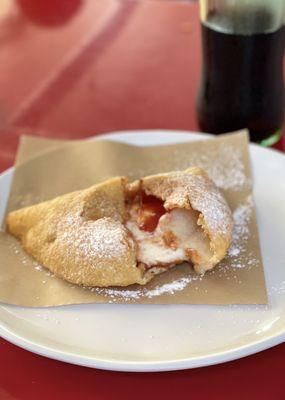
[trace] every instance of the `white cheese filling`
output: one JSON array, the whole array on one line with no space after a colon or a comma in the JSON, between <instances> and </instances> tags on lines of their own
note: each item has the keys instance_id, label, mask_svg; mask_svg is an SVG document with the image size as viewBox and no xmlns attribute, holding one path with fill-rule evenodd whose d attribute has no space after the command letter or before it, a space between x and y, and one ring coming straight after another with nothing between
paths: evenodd
<instances>
[{"instance_id":1,"label":"white cheese filling","mask_svg":"<svg viewBox=\"0 0 285 400\"><path fill-rule=\"evenodd\" d=\"M131 232L138 245L138 261L143 263L149 266L178 264L184 261L192 261L196 263L203 263L203 259L208 260L212 255L208 239L203 232L201 227L197 225L198 213L194 211L176 208L171 211L166 213L160 218L156 229L152 232L143 231L137 226L135 212L131 210L131 218L126 225ZM166 238L173 238L169 242Z\"/></svg>"}]
</instances>

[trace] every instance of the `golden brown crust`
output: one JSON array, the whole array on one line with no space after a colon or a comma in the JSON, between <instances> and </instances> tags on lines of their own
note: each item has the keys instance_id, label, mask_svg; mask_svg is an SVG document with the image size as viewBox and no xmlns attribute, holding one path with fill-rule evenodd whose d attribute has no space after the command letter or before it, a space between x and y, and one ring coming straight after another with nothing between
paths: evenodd
<instances>
[{"instance_id":1,"label":"golden brown crust","mask_svg":"<svg viewBox=\"0 0 285 400\"><path fill-rule=\"evenodd\" d=\"M125 286L135 283L145 284L147 280L143 275L143 271L137 268L136 255L136 245L129 233L122 223L125 215L125 203L124 194L125 182L124 178L114 178L85 190L67 194L46 202L9 213L7 219L7 230L21 240L24 249L40 263L45 266L58 276L73 283L91 286L107 286L114 285Z\"/></svg>"},{"instance_id":2,"label":"golden brown crust","mask_svg":"<svg viewBox=\"0 0 285 400\"><path fill-rule=\"evenodd\" d=\"M143 284L147 283L155 274L164 272L165 268L156 267L146 270L137 265L137 246L131 234L124 225L127 215L125 201L126 193L133 194L140 187L147 193L162 199L166 209L170 210L177 207L197 210L200 214L198 221L210 241L213 254L207 265L200 265L198 256L194 258L194 266L198 273L214 266L224 257L231 240L232 222L230 210L222 195L202 170L198 168L191 168L183 172L174 172L146 177L127 185L126 179L122 177L113 178L84 190L67 194L45 202L9 213L7 217L7 231L20 239L25 250L39 262L58 276L72 283L90 286L125 286L136 283Z\"/></svg>"}]
</instances>

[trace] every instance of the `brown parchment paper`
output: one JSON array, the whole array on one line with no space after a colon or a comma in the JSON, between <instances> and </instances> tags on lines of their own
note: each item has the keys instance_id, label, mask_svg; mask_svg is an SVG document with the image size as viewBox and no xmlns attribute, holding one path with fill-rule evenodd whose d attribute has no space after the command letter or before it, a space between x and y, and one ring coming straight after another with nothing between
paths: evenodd
<instances>
[{"instance_id":1,"label":"brown parchment paper","mask_svg":"<svg viewBox=\"0 0 285 400\"><path fill-rule=\"evenodd\" d=\"M215 139L175 145L157 146L143 148L106 141L63 141L23 137L19 147L15 172L6 212L28 205L34 204L74 190L82 189L115 175L126 175L131 180L148 174L183 169L193 165L204 167L224 193L232 209L238 216L245 210L246 225L237 226L238 230L244 230L234 241L237 248L232 250L233 256L229 256L216 268L201 278L196 275L186 263L156 277L144 287L133 285L127 288L116 288L106 289L77 287L53 276L44 268L40 266L23 251L17 240L2 231L0 235L0 302L35 307L85 303L196 304L267 304L267 296L257 230L255 211L253 206L248 206L251 201L251 179L247 131L242 131L238 133L221 136ZM234 254L238 248L239 254Z\"/></svg>"}]
</instances>

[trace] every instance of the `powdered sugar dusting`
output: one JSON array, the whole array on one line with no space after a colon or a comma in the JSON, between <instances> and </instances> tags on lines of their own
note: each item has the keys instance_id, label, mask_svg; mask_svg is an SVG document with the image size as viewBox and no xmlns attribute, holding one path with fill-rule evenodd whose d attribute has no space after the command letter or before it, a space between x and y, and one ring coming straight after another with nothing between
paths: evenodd
<instances>
[{"instance_id":1,"label":"powdered sugar dusting","mask_svg":"<svg viewBox=\"0 0 285 400\"><path fill-rule=\"evenodd\" d=\"M202 279L203 275L195 275L197 276L192 276L186 277L179 279L167 284L165 284L160 287L155 288L146 292L146 296L149 298L159 296L166 293L171 294L176 293L174 292L180 291L186 288L189 284Z\"/></svg>"},{"instance_id":2,"label":"powdered sugar dusting","mask_svg":"<svg viewBox=\"0 0 285 400\"><path fill-rule=\"evenodd\" d=\"M285 295L285 280L281 281L276 285L273 285L270 289L271 293L274 293L278 295Z\"/></svg>"},{"instance_id":3,"label":"powdered sugar dusting","mask_svg":"<svg viewBox=\"0 0 285 400\"><path fill-rule=\"evenodd\" d=\"M253 208L253 200L251 195L247 197L244 203L240 204L233 213L234 225L232 244L228 252L230 258L230 262L232 267L241 268L245 266L251 267L257 265L257 261L251 252L248 253L248 250L246 244L249 239L251 234L250 230L249 225L251 219ZM241 264L241 258L244 261Z\"/></svg>"},{"instance_id":4,"label":"powdered sugar dusting","mask_svg":"<svg viewBox=\"0 0 285 400\"><path fill-rule=\"evenodd\" d=\"M63 221L63 232L58 238L59 245L62 244L67 248L76 249L76 255L80 261L88 259L92 259L95 257L97 261L115 259L126 253L128 243L126 239L126 231L121 223L110 218L101 218L97 220L86 220L76 215L71 215Z\"/></svg>"},{"instance_id":5,"label":"powdered sugar dusting","mask_svg":"<svg viewBox=\"0 0 285 400\"><path fill-rule=\"evenodd\" d=\"M233 147L235 146L223 143L218 145L215 149L211 149L211 153L207 155L207 152L196 152L185 159L181 159L181 153L177 150L174 151L173 157L177 159L177 165L179 165L179 169L185 169L191 166L197 166L204 169L219 188L224 189L239 190L244 187L250 188L251 184L251 180L246 176L245 167L243 162L241 149Z\"/></svg>"},{"instance_id":6,"label":"powdered sugar dusting","mask_svg":"<svg viewBox=\"0 0 285 400\"><path fill-rule=\"evenodd\" d=\"M102 295L109 296L112 300L114 302L121 299L127 300L145 298L151 298L160 296L164 294L173 294L176 292L184 290L187 286L195 281L202 279L202 275L188 275L190 276L177 279L170 283L164 284L156 287L152 289L141 288L136 290L118 289L106 288L108 289L98 288L93 288L89 290L97 292Z\"/></svg>"},{"instance_id":7,"label":"powdered sugar dusting","mask_svg":"<svg viewBox=\"0 0 285 400\"><path fill-rule=\"evenodd\" d=\"M45 274L45 276L54 277L55 275L50 271L46 268L45 268L36 261L28 256L23 250L20 246L20 243L12 241L8 243L8 245L11 251L15 254L22 265L23 267L27 267L27 265L31 265L34 269L36 271ZM46 280L41 282L46 283Z\"/></svg>"},{"instance_id":8,"label":"powdered sugar dusting","mask_svg":"<svg viewBox=\"0 0 285 400\"><path fill-rule=\"evenodd\" d=\"M202 213L207 227L217 234L226 235L230 234L232 222L231 217L231 212L224 198L214 185L203 178L197 175L194 179L194 184L189 196L191 204L194 208Z\"/></svg>"}]
</instances>

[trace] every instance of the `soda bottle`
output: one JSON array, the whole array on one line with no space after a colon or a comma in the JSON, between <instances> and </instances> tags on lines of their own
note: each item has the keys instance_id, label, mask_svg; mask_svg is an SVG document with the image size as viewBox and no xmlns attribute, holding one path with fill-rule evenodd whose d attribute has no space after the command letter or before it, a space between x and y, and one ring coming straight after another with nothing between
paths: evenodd
<instances>
[{"instance_id":1,"label":"soda bottle","mask_svg":"<svg viewBox=\"0 0 285 400\"><path fill-rule=\"evenodd\" d=\"M285 0L200 0L200 8L202 35L203 61L200 87L197 100L198 119L201 129L206 132L217 134L245 128L249 129L251 140L266 145L271 145L279 140L284 116L285 94L283 72L283 61L285 41Z\"/></svg>"}]
</instances>

